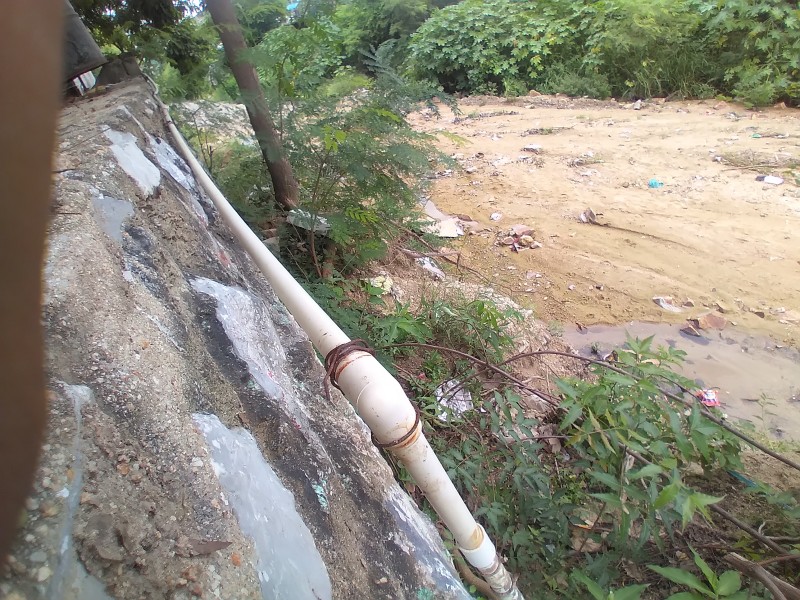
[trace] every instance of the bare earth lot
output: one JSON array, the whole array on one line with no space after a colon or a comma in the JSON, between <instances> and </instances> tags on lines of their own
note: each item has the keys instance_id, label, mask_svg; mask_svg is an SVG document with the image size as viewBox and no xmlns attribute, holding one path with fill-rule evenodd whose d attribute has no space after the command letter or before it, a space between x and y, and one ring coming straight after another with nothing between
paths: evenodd
<instances>
[{"instance_id":1,"label":"bare earth lot","mask_svg":"<svg viewBox=\"0 0 800 600\"><path fill-rule=\"evenodd\" d=\"M800 110L780 108L757 111L717 100L693 102L645 102L639 111L614 102L541 96L507 101L496 98L462 99L458 116L444 106L438 119L424 111L411 116L417 129L437 135L437 146L459 163L449 171L440 170L429 189L430 197L441 211L469 216L480 224L477 232L454 241L465 263L485 274L496 288L535 310L536 318L563 332L567 341L577 348L596 342L620 343L625 331L592 327L581 335L584 326L606 324L641 333L646 330L631 321L676 324L712 310L727 320L724 331L703 332L708 340L680 337L676 327L659 330L658 343L674 343L691 352L684 374L721 388L724 406L733 418L746 418L778 437L800 438L800 214L800 193L793 169L800 178ZM517 222L532 227L540 248L514 251L498 242ZM653 296L671 296L680 313L666 310L653 302ZM582 223L578 216L589 207L597 214L597 225ZM786 180L779 186L755 180L756 175L776 175ZM765 408L757 403L760 394L766 394L772 403ZM664 184L650 188L650 179ZM708 347L688 348L700 342Z\"/></svg>"},{"instance_id":2,"label":"bare earth lot","mask_svg":"<svg viewBox=\"0 0 800 600\"><path fill-rule=\"evenodd\" d=\"M800 191L787 168L739 169L714 158L744 156L744 160L790 163L800 157L800 111L789 109L749 111L740 106L717 101L645 103L641 110L625 109L618 104L568 98L539 97L514 100L471 98L461 102L459 120L445 107L439 120L420 113L411 119L420 130L435 133L443 130L461 137L461 141L438 135L438 147L456 157L462 168L434 180L430 196L443 212L467 214L493 231L466 237L459 243L467 261L497 281L529 295L540 319L582 324L616 324L634 320L679 322L722 301L726 318L740 329L771 336L775 341L797 346L800 338ZM513 253L506 247L495 245L496 234L517 222L532 226L542 248ZM653 295L672 295L678 305L690 297L697 307L675 315L655 305ZM602 227L579 223L578 214L589 207L598 213ZM758 174L782 175L787 181L778 187L755 180ZM651 178L664 183L660 190L647 187ZM531 143L542 147L538 153L522 150ZM503 214L499 222L489 220L494 211Z\"/></svg>"}]
</instances>

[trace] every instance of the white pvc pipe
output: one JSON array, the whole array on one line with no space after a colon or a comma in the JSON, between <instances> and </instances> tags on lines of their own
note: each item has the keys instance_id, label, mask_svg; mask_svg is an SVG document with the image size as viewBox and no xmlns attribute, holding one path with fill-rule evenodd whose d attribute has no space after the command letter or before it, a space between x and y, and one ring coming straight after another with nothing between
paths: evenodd
<instances>
[{"instance_id":1,"label":"white pvc pipe","mask_svg":"<svg viewBox=\"0 0 800 600\"><path fill-rule=\"evenodd\" d=\"M497 555L494 545L471 514L424 435L415 410L399 384L374 357L365 352L354 351L345 358L334 377L345 396L368 426L379 443L389 444L414 430L407 440L387 448L400 459L435 510L451 532L468 562L481 572L501 600L522 600L522 596ZM321 354L326 355L339 346L350 341L346 335L270 252L229 203L205 171L172 121L166 106L155 96L171 133L183 156L197 179L211 199L225 222L265 276L278 296Z\"/></svg>"}]
</instances>

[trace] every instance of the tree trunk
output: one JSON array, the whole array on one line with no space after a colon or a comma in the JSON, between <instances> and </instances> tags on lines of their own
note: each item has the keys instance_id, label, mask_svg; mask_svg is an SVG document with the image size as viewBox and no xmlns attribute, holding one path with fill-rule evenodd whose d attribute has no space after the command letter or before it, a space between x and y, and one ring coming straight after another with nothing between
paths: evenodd
<instances>
[{"instance_id":1,"label":"tree trunk","mask_svg":"<svg viewBox=\"0 0 800 600\"><path fill-rule=\"evenodd\" d=\"M254 132L273 183L275 198L278 204L287 210L298 207L299 202L299 189L290 165L283 151L283 147L272 119L255 70L251 62L243 57L243 53L247 48L246 43L231 0L207 0L207 7L218 30L228 62L234 75L247 110Z\"/></svg>"}]
</instances>

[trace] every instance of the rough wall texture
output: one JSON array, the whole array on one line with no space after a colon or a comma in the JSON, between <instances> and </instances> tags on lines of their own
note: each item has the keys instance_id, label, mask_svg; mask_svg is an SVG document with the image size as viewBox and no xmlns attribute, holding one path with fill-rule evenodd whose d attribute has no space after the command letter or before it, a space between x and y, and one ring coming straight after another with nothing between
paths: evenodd
<instances>
[{"instance_id":1,"label":"rough wall texture","mask_svg":"<svg viewBox=\"0 0 800 600\"><path fill-rule=\"evenodd\" d=\"M466 598L434 528L399 488L351 407L338 395L330 404L321 397L323 370L307 339L223 225L168 141L146 85L135 82L65 108L62 120L46 275L45 318L51 421L36 482L12 556L0 577L0 598L393 598Z\"/></svg>"}]
</instances>

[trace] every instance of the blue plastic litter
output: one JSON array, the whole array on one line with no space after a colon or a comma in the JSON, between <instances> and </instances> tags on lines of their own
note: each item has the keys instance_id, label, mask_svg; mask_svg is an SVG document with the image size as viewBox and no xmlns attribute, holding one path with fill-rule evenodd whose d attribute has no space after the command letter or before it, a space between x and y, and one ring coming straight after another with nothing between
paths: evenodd
<instances>
[{"instance_id":1,"label":"blue plastic litter","mask_svg":"<svg viewBox=\"0 0 800 600\"><path fill-rule=\"evenodd\" d=\"M648 187L652 189L656 189L660 188L664 186L664 183L654 178L650 179L648 183Z\"/></svg>"}]
</instances>

